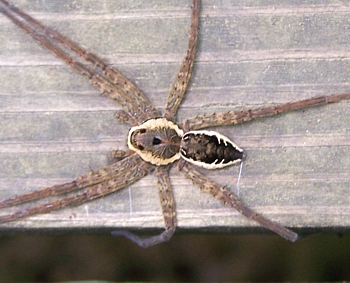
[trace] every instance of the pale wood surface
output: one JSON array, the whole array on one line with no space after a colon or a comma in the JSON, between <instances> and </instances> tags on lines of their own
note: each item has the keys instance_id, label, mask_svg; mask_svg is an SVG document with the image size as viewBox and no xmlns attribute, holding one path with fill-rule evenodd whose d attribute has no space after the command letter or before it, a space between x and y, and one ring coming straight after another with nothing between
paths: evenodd
<instances>
[{"instance_id":1,"label":"pale wood surface","mask_svg":"<svg viewBox=\"0 0 350 283\"><path fill-rule=\"evenodd\" d=\"M201 113L255 107L302 99L313 96L349 91L350 67L349 7L346 2L334 1L266 1L227 1L203 0L201 12L199 46L190 88L179 112L179 120ZM126 149L127 126L115 120L114 113L119 107L98 93L85 78L73 72L60 61L41 47L4 17L0 15L0 157L0 199L35 189L72 180L80 174L105 166L108 162L106 155L114 148ZM335 232L348 229L350 222L350 126L349 121L350 101L269 118L237 126L220 128L220 132L230 137L247 152L248 158L243 167L239 193L244 203L270 219L300 231L306 228L315 228ZM157 107L163 107L171 84L186 50L190 18L190 1L145 1L139 0L119 1L65 0L17 1L11 1L25 11L105 59L138 85ZM32 230L46 232L53 230L77 232L86 228L90 232L121 228L162 228L163 224L154 176L148 176L131 187L88 204L0 226L1 233ZM233 210L224 207L210 196L200 191L173 169L171 177L177 205L179 228L198 231L257 231L255 223L247 220ZM233 192L237 193L238 166L223 170L205 172L208 176L229 188ZM14 209L3 209L1 214Z\"/></svg>"}]
</instances>

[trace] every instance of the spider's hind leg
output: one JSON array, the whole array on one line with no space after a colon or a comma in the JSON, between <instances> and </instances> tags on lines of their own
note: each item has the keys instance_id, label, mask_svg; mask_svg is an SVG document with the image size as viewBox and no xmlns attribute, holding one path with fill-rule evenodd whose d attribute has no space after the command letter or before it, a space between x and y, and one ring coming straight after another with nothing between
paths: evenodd
<instances>
[{"instance_id":1,"label":"spider's hind leg","mask_svg":"<svg viewBox=\"0 0 350 283\"><path fill-rule=\"evenodd\" d=\"M253 211L247 207L234 195L228 191L223 187L215 183L207 178L193 167L187 162L181 159L178 163L178 168L180 172L202 190L210 194L223 203L227 206L236 209L240 213L246 217L255 221L266 228L276 233L281 236L287 240L294 242L298 239L298 235L294 232L282 226L267 219Z\"/></svg>"},{"instance_id":2,"label":"spider's hind leg","mask_svg":"<svg viewBox=\"0 0 350 283\"><path fill-rule=\"evenodd\" d=\"M128 231L123 230L119 231L113 231L112 234L114 236L123 236L127 238L141 247L145 248L156 245L163 242L169 241L173 235L175 231L176 225L176 218L175 203L172 191L168 172L169 170L169 166L163 166L161 167L157 167L156 173L157 179L157 183L159 192L166 230L158 235L146 238L142 238Z\"/></svg>"},{"instance_id":3,"label":"spider's hind leg","mask_svg":"<svg viewBox=\"0 0 350 283\"><path fill-rule=\"evenodd\" d=\"M202 129L208 127L230 125L239 124L259 118L273 116L285 112L292 111L305 108L319 106L339 102L343 100L350 100L350 93L345 93L341 94L336 94L312 97L307 99L264 107L252 109L243 109L236 111L220 112L200 115L187 119L183 123L183 127L185 131Z\"/></svg>"}]
</instances>

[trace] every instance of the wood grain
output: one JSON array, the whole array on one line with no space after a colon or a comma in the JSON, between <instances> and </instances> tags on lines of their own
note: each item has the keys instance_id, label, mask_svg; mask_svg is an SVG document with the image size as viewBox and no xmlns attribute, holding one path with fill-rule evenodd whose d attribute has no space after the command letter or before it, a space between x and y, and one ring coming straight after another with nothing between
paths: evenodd
<instances>
[{"instance_id":1,"label":"wood grain","mask_svg":"<svg viewBox=\"0 0 350 283\"><path fill-rule=\"evenodd\" d=\"M268 0L247 2L203 0L200 20L199 47L189 90L179 112L178 121L203 113L271 105L315 96L349 91L350 67L349 6L338 1L297 2L288 0L272 5ZM128 126L115 120L114 115L119 106L98 93L85 78L75 73L0 15L0 36L4 42L0 46L0 195L1 199L39 188L72 180L78 175L108 165L107 153L116 148L125 149ZM303 233L312 229L333 233L347 230L350 224L350 125L349 121L350 103L346 101L337 104L280 115L232 127L221 127L219 132L231 138L248 153L248 159L244 162L239 188L239 196L244 203L270 219ZM164 107L168 91L185 54L190 21L190 1L116 1L68 0L60 1L37 1L11 1L15 5L108 61L142 89L156 107ZM92 233L109 231L121 228L138 229L142 232L163 228L163 222L154 176L149 176L129 188L85 205L2 225L0 231L6 233L33 231L47 233L54 231L77 233L83 231ZM173 169L171 177L177 205L179 230L202 232L266 232L233 210L224 207L216 200L197 189ZM222 170L204 171L207 176L237 193L238 166ZM11 208L0 212L4 213L15 210Z\"/></svg>"}]
</instances>

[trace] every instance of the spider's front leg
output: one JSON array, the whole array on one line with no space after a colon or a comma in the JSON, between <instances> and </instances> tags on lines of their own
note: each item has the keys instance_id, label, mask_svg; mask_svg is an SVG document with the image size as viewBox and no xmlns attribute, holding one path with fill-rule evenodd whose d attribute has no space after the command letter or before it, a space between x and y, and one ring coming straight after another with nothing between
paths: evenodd
<instances>
[{"instance_id":1,"label":"spider's front leg","mask_svg":"<svg viewBox=\"0 0 350 283\"><path fill-rule=\"evenodd\" d=\"M98 198L116 191L130 185L151 172L154 168L154 166L143 161L136 153L126 158L107 167L79 176L76 180L69 183L58 185L8 199L0 202L0 208L14 205L53 195L58 195L63 194L77 190L81 190L80 192L51 201L24 209L20 209L16 212L11 214L5 214L0 216L0 223L12 221L31 216L31 215L47 213L56 210L66 207L78 205L91 200Z\"/></svg>"},{"instance_id":2,"label":"spider's front leg","mask_svg":"<svg viewBox=\"0 0 350 283\"><path fill-rule=\"evenodd\" d=\"M15 7L11 5L5 0L0 0L0 11L35 40L62 60L73 69L88 78L92 84L102 92L122 106L130 116L134 115L134 125L138 120L139 124L148 119L159 115L158 111L150 103L144 94L131 82L119 72L111 67L105 62L97 56L87 51L72 41L55 31L45 26L27 14ZM103 72L94 72L95 67ZM93 67L86 66L86 63L91 63ZM77 55L82 59L78 60Z\"/></svg>"},{"instance_id":3,"label":"spider's front leg","mask_svg":"<svg viewBox=\"0 0 350 283\"><path fill-rule=\"evenodd\" d=\"M166 230L158 235L146 238L142 238L128 231L116 231L112 232L112 236L123 236L129 239L133 242L137 244L141 247L145 248L156 245L163 242L169 241L173 235L175 231L176 225L176 216L174 196L173 195L169 177L169 166L161 166L157 167L156 171L158 190L162 208Z\"/></svg>"},{"instance_id":4,"label":"spider's front leg","mask_svg":"<svg viewBox=\"0 0 350 283\"><path fill-rule=\"evenodd\" d=\"M278 234L284 238L290 241L294 242L298 239L298 235L292 231L269 220L260 215L248 208L243 205L241 201L234 195L229 192L223 187L215 183L207 178L199 172L192 166L184 160L179 160L178 167L181 173L183 174L202 190L212 195L217 199L224 203L226 206L231 207L235 209L244 216L257 222L261 225L274 232Z\"/></svg>"}]
</instances>

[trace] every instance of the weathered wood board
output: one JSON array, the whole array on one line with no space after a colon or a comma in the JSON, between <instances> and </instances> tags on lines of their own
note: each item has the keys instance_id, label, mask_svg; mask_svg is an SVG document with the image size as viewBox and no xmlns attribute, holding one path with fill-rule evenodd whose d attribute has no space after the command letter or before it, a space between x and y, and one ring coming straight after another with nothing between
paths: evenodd
<instances>
[{"instance_id":1,"label":"weathered wood board","mask_svg":"<svg viewBox=\"0 0 350 283\"><path fill-rule=\"evenodd\" d=\"M179 112L178 121L202 113L264 106L326 94L350 92L350 6L344 1L232 1L203 0L200 19L199 47L189 90ZM107 153L116 148L125 149L128 126L115 120L114 115L119 106L102 95L83 77L71 70L0 14L0 145L0 199L71 180L80 174L103 167L108 163ZM281 115L236 126L220 128L220 132L230 137L247 152L248 157L243 166L238 195L245 204L272 220L301 232L313 227L326 232L347 231L350 225L350 101ZM158 108L164 107L168 91L186 51L190 20L190 1L136 0L121 1L63 0L20 1L14 0L13 4L105 59L135 83ZM150 175L128 188L98 200L79 206L0 225L1 234L32 230L42 233L52 231L89 232L106 231L123 228L145 231L163 228L163 223L154 176ZM263 231L258 226L199 190L173 168L171 178L177 205L179 229L199 232L210 231L226 232ZM238 166L222 170L206 171L207 176L237 193ZM0 210L2 215L18 208Z\"/></svg>"}]
</instances>

